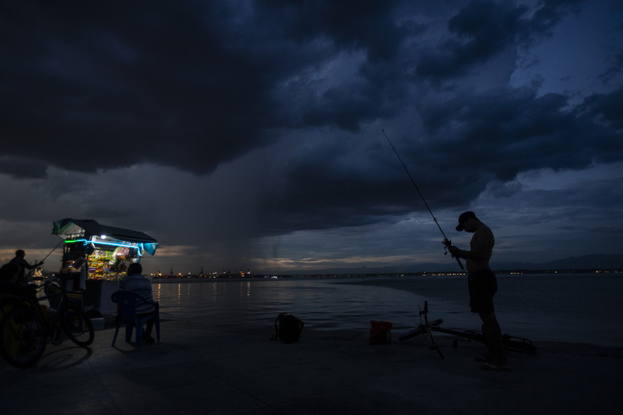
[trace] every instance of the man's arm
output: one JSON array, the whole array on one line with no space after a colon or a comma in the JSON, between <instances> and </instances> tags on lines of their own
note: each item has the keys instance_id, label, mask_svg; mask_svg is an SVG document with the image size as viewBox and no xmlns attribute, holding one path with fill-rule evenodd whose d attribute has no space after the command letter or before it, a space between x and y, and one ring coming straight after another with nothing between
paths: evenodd
<instances>
[{"instance_id":1,"label":"man's arm","mask_svg":"<svg viewBox=\"0 0 623 415\"><path fill-rule=\"evenodd\" d=\"M21 259L19 262L19 265L27 269L34 269L38 267L43 264L43 262L37 263L33 265L29 264L25 259Z\"/></svg>"},{"instance_id":2,"label":"man's arm","mask_svg":"<svg viewBox=\"0 0 623 415\"><path fill-rule=\"evenodd\" d=\"M492 249L494 244L493 234L488 228L484 227L476 232L470 244L470 250L468 251L460 249L454 246L447 247L452 255L466 259L472 259L478 261L488 261L491 256Z\"/></svg>"},{"instance_id":3,"label":"man's arm","mask_svg":"<svg viewBox=\"0 0 623 415\"><path fill-rule=\"evenodd\" d=\"M448 247L448 251L450 252L452 256L460 258L467 259L468 257L469 251L466 251L462 250L455 246L452 245Z\"/></svg>"}]
</instances>

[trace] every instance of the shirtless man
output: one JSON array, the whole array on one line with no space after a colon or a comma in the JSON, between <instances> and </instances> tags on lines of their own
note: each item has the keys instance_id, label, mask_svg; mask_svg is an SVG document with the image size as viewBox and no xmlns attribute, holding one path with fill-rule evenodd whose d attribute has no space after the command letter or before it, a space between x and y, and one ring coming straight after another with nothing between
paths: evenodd
<instances>
[{"instance_id":1,"label":"shirtless man","mask_svg":"<svg viewBox=\"0 0 623 415\"><path fill-rule=\"evenodd\" d=\"M510 367L506 359L505 351L502 342L502 336L500 327L494 312L493 297L497 290L497 281L495 275L489 266L489 262L494 244L494 237L492 231L475 216L474 212L468 211L460 215L456 230L474 233L470 243L470 251L465 251L453 246L447 246L453 256L465 259L468 273L468 282L471 311L479 314L483 324L483 331L488 340L488 352L476 357L476 361L486 362L480 367L487 370L509 371ZM449 241L444 241L445 245L449 245Z\"/></svg>"}]
</instances>

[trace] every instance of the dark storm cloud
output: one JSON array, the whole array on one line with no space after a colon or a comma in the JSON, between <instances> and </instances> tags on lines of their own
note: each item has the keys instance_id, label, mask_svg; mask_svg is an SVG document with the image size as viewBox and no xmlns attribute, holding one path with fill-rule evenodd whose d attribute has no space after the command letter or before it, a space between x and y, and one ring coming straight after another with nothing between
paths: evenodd
<instances>
[{"instance_id":1,"label":"dark storm cloud","mask_svg":"<svg viewBox=\"0 0 623 415\"><path fill-rule=\"evenodd\" d=\"M586 98L583 104L577 109L583 113L584 111L589 116L593 116L595 120L601 121L611 126L619 131L620 134L623 129L623 87L608 94L595 94Z\"/></svg>"},{"instance_id":2,"label":"dark storm cloud","mask_svg":"<svg viewBox=\"0 0 623 415\"><path fill-rule=\"evenodd\" d=\"M26 158L16 157L9 157L5 156L0 158L0 172L16 178L26 178L30 179L35 178L44 178L47 174L47 164L40 162L31 160Z\"/></svg>"},{"instance_id":3,"label":"dark storm cloud","mask_svg":"<svg viewBox=\"0 0 623 415\"><path fill-rule=\"evenodd\" d=\"M622 72L623 64L623 52L616 53L611 59L612 65L603 72L599 77L605 85L608 85L610 81ZM623 31L623 24L621 29Z\"/></svg>"},{"instance_id":4,"label":"dark storm cloud","mask_svg":"<svg viewBox=\"0 0 623 415\"><path fill-rule=\"evenodd\" d=\"M473 178L477 175L489 174L495 179L506 181L513 179L520 171L549 167L555 169L577 169L585 167L594 162L620 161L623 157L620 129L621 116L620 89L609 94L592 96L586 99L583 105L571 110L567 110L567 97L559 94L548 94L538 97L535 90L505 88L482 94L464 94L442 103L430 103L420 108L425 129L432 139L436 152L442 152L450 165L465 171L463 177Z\"/></svg>"},{"instance_id":5,"label":"dark storm cloud","mask_svg":"<svg viewBox=\"0 0 623 415\"><path fill-rule=\"evenodd\" d=\"M1 15L2 51L3 59L2 76L0 109L7 120L2 126L2 140L13 141L8 153L23 154L66 168L85 171L129 165L144 161L173 165L199 172L212 171L217 164L262 143L258 127L268 115L266 93L270 84L266 63L249 55L232 33L230 9L201 7L201 2L160 2L152 9L154 2L18 2L4 5Z\"/></svg>"},{"instance_id":6,"label":"dark storm cloud","mask_svg":"<svg viewBox=\"0 0 623 415\"><path fill-rule=\"evenodd\" d=\"M533 15L528 17L529 8L524 5L515 5L510 2L483 1L477 0L469 3L448 21L447 27L451 37L434 50L423 53L419 60L415 71L417 76L435 85L465 75L479 65L485 63L511 46L526 46L535 42L538 38L549 34L549 30L566 14L571 6L581 2L581 0L542 1Z\"/></svg>"},{"instance_id":7,"label":"dark storm cloud","mask_svg":"<svg viewBox=\"0 0 623 415\"><path fill-rule=\"evenodd\" d=\"M520 31L524 30L520 17L527 11L527 7L523 6L516 7L510 3L497 3L490 1L473 1L448 21L448 30L454 36L442 45L441 50L425 53L420 59L416 70L416 74L435 83L462 75L478 64L485 62L514 42L516 37Z\"/></svg>"},{"instance_id":8,"label":"dark storm cloud","mask_svg":"<svg viewBox=\"0 0 623 415\"><path fill-rule=\"evenodd\" d=\"M357 161L355 156L349 160L344 157L345 148L334 145L326 145L319 149L305 152L292 157L291 162L281 173L282 181L278 183L281 197L274 193L267 198L264 206L267 225L277 233L285 233L297 229L324 229L336 227L364 225L384 220L391 220L390 216L407 213L410 209L405 206L404 189L404 182L391 181L387 176L397 171L391 168L387 169L379 168L379 152L383 150L377 144L366 148L368 155Z\"/></svg>"},{"instance_id":9,"label":"dark storm cloud","mask_svg":"<svg viewBox=\"0 0 623 415\"><path fill-rule=\"evenodd\" d=\"M347 50L355 50L362 49L366 50L371 60L390 58L396 53L404 35L413 31L413 27L406 25L400 28L395 25L390 15L394 6L389 2L369 0L328 1L320 0L259 0L259 4L264 6L266 15L261 17L281 27L285 36L298 42L303 43L320 39L324 39L334 44L337 48Z\"/></svg>"},{"instance_id":10,"label":"dark storm cloud","mask_svg":"<svg viewBox=\"0 0 623 415\"><path fill-rule=\"evenodd\" d=\"M352 53L361 52L364 56L354 72L340 82L325 89L306 72L300 73L293 71L288 75L299 75L294 79L288 79L280 89L282 124L291 127L307 127L334 126L344 130L357 131L362 123L396 113L403 103L406 74L395 61L402 59L400 52L405 39L422 33L425 29L411 19L398 19L394 10L401 2L363 1L343 1L337 2L318 0L296 1L276 1L267 0L258 2L263 7L257 19L275 27L280 36L293 42L307 54L309 50L323 50L310 65L313 71L318 71L320 66L341 53ZM301 59L293 50L291 59Z\"/></svg>"},{"instance_id":11,"label":"dark storm cloud","mask_svg":"<svg viewBox=\"0 0 623 415\"><path fill-rule=\"evenodd\" d=\"M533 88L504 88L480 94L464 93L445 101L430 100L421 102L417 107L423 122L422 138L402 140L402 157L426 198L435 208L452 208L465 205L487 189L498 197L507 197L521 190L521 185L512 182L520 172L549 168L556 170L585 168L596 162L614 162L623 160L623 143L621 139L623 88L604 95L592 95L572 111L567 109L567 97L557 94L537 95ZM425 211L425 207L380 134L378 145L371 145L365 150L368 156L355 165L345 166L343 157L337 149L326 147L316 152L306 152L304 157L296 158L285 173L285 199L271 199L268 215L287 229L328 228L395 220L413 210Z\"/></svg>"},{"instance_id":12,"label":"dark storm cloud","mask_svg":"<svg viewBox=\"0 0 623 415\"><path fill-rule=\"evenodd\" d=\"M302 96L292 96L292 88L286 87L287 93L279 97L279 85L292 77L317 68L343 51L365 50L368 61L382 61L395 55L402 38L416 30L408 24L398 27L389 18L390 7L384 2L211 2L69 2L26 1L4 4L0 13L1 56L6 64L0 70L0 110L5 118L0 131L3 142L14 142L5 152L11 155L22 155L64 168L82 171L114 168L145 162L168 165L198 173L211 172L220 164L268 143L267 129L276 126L333 125L352 130L363 120L371 119L384 111L382 89L366 81L330 88L318 96L308 90L313 86L304 82ZM290 112L291 98L303 98L298 114Z\"/></svg>"},{"instance_id":13,"label":"dark storm cloud","mask_svg":"<svg viewBox=\"0 0 623 415\"><path fill-rule=\"evenodd\" d=\"M490 86L485 79L478 93L460 83L494 58L530 47L550 35L552 30L580 1L544 1L531 8L505 1L479 1L437 4L450 18L443 24L416 11L413 2L300 0L294 1L261 0L228 2L176 1L150 2L19 1L0 5L0 58L9 64L0 65L0 137L3 147L0 170L18 177L45 177L47 164L70 170L93 172L144 163L205 174L254 150L267 148L304 131L321 144L285 155L290 163L273 167L279 179L265 191L258 234L360 225L393 220L423 206L382 135L375 136L363 128L387 122L398 126L388 130L423 192L436 208L465 206L493 182L492 192L503 197L521 190L510 183L519 172L546 167L555 169L582 168L595 161L621 160L621 90L589 97L579 106L569 109L566 95L557 94L538 95L537 89ZM407 113L417 120L404 127L398 120ZM500 73L511 75L515 61L509 58L510 66ZM447 81L455 82L454 88L436 89ZM32 170L23 169L21 163L32 163ZM438 35L441 26L441 41L427 39Z\"/></svg>"}]
</instances>

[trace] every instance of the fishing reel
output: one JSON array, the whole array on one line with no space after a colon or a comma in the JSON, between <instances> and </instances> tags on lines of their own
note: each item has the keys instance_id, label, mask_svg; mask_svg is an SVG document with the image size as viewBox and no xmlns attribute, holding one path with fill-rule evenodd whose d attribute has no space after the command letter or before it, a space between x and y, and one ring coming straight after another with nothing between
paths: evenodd
<instances>
[{"instance_id":1,"label":"fishing reel","mask_svg":"<svg viewBox=\"0 0 623 415\"><path fill-rule=\"evenodd\" d=\"M452 245L451 240L444 238L444 239L442 242L442 243L444 246L444 255L446 255L448 254L448 250Z\"/></svg>"},{"instance_id":2,"label":"fishing reel","mask_svg":"<svg viewBox=\"0 0 623 415\"><path fill-rule=\"evenodd\" d=\"M448 253L448 249L453 246L452 245L451 240L444 238L445 239L441 242L444 244L444 255L447 255ZM452 254L451 254L453 258L455 258L461 269L464 269L463 265L460 260L459 257Z\"/></svg>"}]
</instances>

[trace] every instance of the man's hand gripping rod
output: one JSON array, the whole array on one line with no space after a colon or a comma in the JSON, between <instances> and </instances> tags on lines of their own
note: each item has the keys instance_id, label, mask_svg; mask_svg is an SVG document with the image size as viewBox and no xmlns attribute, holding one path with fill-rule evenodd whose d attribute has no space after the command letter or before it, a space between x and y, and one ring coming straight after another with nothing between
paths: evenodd
<instances>
[{"instance_id":1,"label":"man's hand gripping rod","mask_svg":"<svg viewBox=\"0 0 623 415\"><path fill-rule=\"evenodd\" d=\"M422 199L424 203L431 215L435 223L439 229L444 238L443 242L445 249L443 254L448 254L448 249L451 245L451 241L445 235L433 213L415 182L403 161L402 160L397 151L391 142L384 130L382 128L382 131L387 140L403 167L415 188ZM464 268L459 258L452 255L457 261L462 270Z\"/></svg>"}]
</instances>

